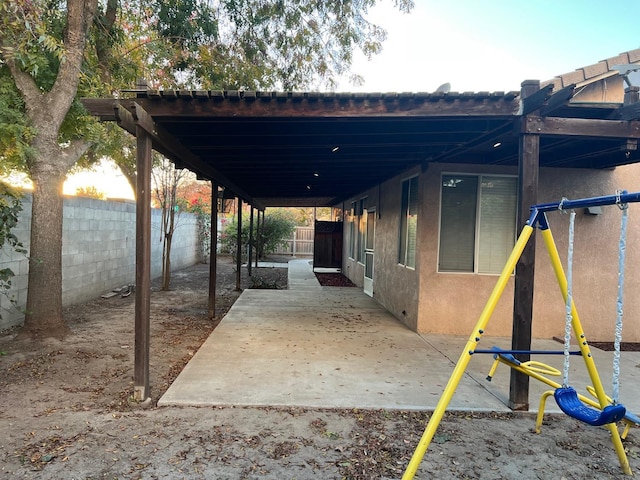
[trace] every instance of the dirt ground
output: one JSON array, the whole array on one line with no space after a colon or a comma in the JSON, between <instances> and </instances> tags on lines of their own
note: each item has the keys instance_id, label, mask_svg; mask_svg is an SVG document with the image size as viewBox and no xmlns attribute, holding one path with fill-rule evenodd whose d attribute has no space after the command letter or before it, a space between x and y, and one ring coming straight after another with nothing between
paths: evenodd
<instances>
[{"instance_id":1,"label":"dirt ground","mask_svg":"<svg viewBox=\"0 0 640 480\"><path fill-rule=\"evenodd\" d=\"M15 339L15 330L0 334L0 478L79 479L373 479L400 478L429 418L429 412L260 408L201 408L155 407L156 402L236 299L234 266L228 258L219 259L217 319L207 320L208 265L197 265L173 274L172 291L152 293L151 368L152 404L145 406L132 401L134 295L96 300L67 309L65 315L73 333L63 341L35 342ZM425 479L583 479L623 478L607 432L562 416L547 416L541 435L532 433L533 416L526 414L447 413L415 477ZM242 288L286 286L286 269L254 269L252 280L243 272ZM640 472L640 432L634 427L625 443L632 468Z\"/></svg>"}]
</instances>

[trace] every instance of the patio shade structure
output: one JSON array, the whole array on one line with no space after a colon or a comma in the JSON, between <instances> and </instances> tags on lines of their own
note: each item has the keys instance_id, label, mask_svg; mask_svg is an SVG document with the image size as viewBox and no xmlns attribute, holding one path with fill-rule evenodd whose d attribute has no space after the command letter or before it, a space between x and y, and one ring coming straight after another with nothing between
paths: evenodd
<instances>
[{"instance_id":1,"label":"patio shade structure","mask_svg":"<svg viewBox=\"0 0 640 480\"><path fill-rule=\"evenodd\" d=\"M144 212L150 209L148 190L151 149L157 150L181 168L187 168L261 211L267 206L334 206L417 165L426 170L431 162L519 166L520 227L528 217L529 206L537 203L538 168L551 167L604 169L638 161L637 140L640 135L640 111L632 100L638 96L637 86L627 88L628 103L587 103L571 101L578 90L574 83L555 90L551 84L541 87L538 81L524 81L520 91L464 93L351 93L154 90L143 87L128 92L130 99L83 99L87 111L104 121L114 121L137 137L138 184L137 199L138 220L137 271L136 325L135 396L142 400L149 396L148 367L149 298L149 246L144 239L150 235L149 220ZM533 293L534 244L528 246L517 267L512 348L522 350L530 348ZM528 378L516 373L512 378L510 401L511 408L525 408L528 404Z\"/></svg>"}]
</instances>

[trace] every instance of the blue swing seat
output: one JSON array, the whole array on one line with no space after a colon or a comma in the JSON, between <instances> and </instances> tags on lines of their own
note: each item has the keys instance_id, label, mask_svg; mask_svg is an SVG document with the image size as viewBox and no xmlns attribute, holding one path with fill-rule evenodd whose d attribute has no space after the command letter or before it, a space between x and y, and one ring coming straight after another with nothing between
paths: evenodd
<instances>
[{"instance_id":1,"label":"blue swing seat","mask_svg":"<svg viewBox=\"0 0 640 480\"><path fill-rule=\"evenodd\" d=\"M576 391L571 387L563 387L555 390L554 397L560 409L566 414L581 421L593 426L600 426L617 422L625 418L626 412L626 408L620 404L608 405L602 410L597 410L586 405L579 399Z\"/></svg>"}]
</instances>

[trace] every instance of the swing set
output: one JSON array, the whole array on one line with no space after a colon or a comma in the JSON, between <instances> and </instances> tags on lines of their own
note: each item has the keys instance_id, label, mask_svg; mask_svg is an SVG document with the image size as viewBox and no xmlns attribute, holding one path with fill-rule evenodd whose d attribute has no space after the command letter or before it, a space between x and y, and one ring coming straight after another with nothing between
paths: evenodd
<instances>
[{"instance_id":1,"label":"swing set","mask_svg":"<svg viewBox=\"0 0 640 480\"><path fill-rule=\"evenodd\" d=\"M593 426L602 426L610 431L613 445L624 474L633 475L622 442L632 425L640 424L640 418L630 413L619 403L620 347L622 337L624 272L628 210L628 204L640 202L640 192L632 193L624 191L612 195L542 204L531 207L530 216L519 237L481 314L459 358L448 382L417 446L402 478L408 480L413 478L431 442L458 385L473 355L483 353L493 354L494 362L487 378L490 382L500 362L553 388L542 395L536 421L536 432L540 432L547 397L553 395L558 406L565 414ZM622 211L618 264L618 287L613 365L613 385L612 398L606 394L582 326L573 298L572 288L575 209L606 206L617 205ZM494 347L488 350L476 349L501 296L535 228L539 228L565 303L564 351L505 350ZM570 212L569 241L566 275L545 214L553 211ZM569 383L570 356L581 356L588 372L592 385L585 387L592 398L579 394ZM563 372L541 362L531 361L522 362L515 358L519 354L564 354ZM572 331L578 341L579 351L569 351ZM626 427L621 434L616 426L621 420ZM561 384L548 377L561 375L563 379Z\"/></svg>"}]
</instances>

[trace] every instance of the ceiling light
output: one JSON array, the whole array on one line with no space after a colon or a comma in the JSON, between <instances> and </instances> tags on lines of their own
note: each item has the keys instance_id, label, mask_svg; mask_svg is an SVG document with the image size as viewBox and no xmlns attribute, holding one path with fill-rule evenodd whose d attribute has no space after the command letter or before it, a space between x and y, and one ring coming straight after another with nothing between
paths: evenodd
<instances>
[{"instance_id":1,"label":"ceiling light","mask_svg":"<svg viewBox=\"0 0 640 480\"><path fill-rule=\"evenodd\" d=\"M311 186L309 185L308 185L305 187L309 190L311 190Z\"/></svg>"},{"instance_id":2,"label":"ceiling light","mask_svg":"<svg viewBox=\"0 0 640 480\"><path fill-rule=\"evenodd\" d=\"M313 175L315 177L319 177L319 173L318 172L314 172Z\"/></svg>"},{"instance_id":3,"label":"ceiling light","mask_svg":"<svg viewBox=\"0 0 640 480\"><path fill-rule=\"evenodd\" d=\"M493 148L497 148L501 146L503 144L500 141L496 142L493 146Z\"/></svg>"},{"instance_id":4,"label":"ceiling light","mask_svg":"<svg viewBox=\"0 0 640 480\"><path fill-rule=\"evenodd\" d=\"M332 152L337 152L340 148L339 146L335 146L332 150Z\"/></svg>"}]
</instances>

